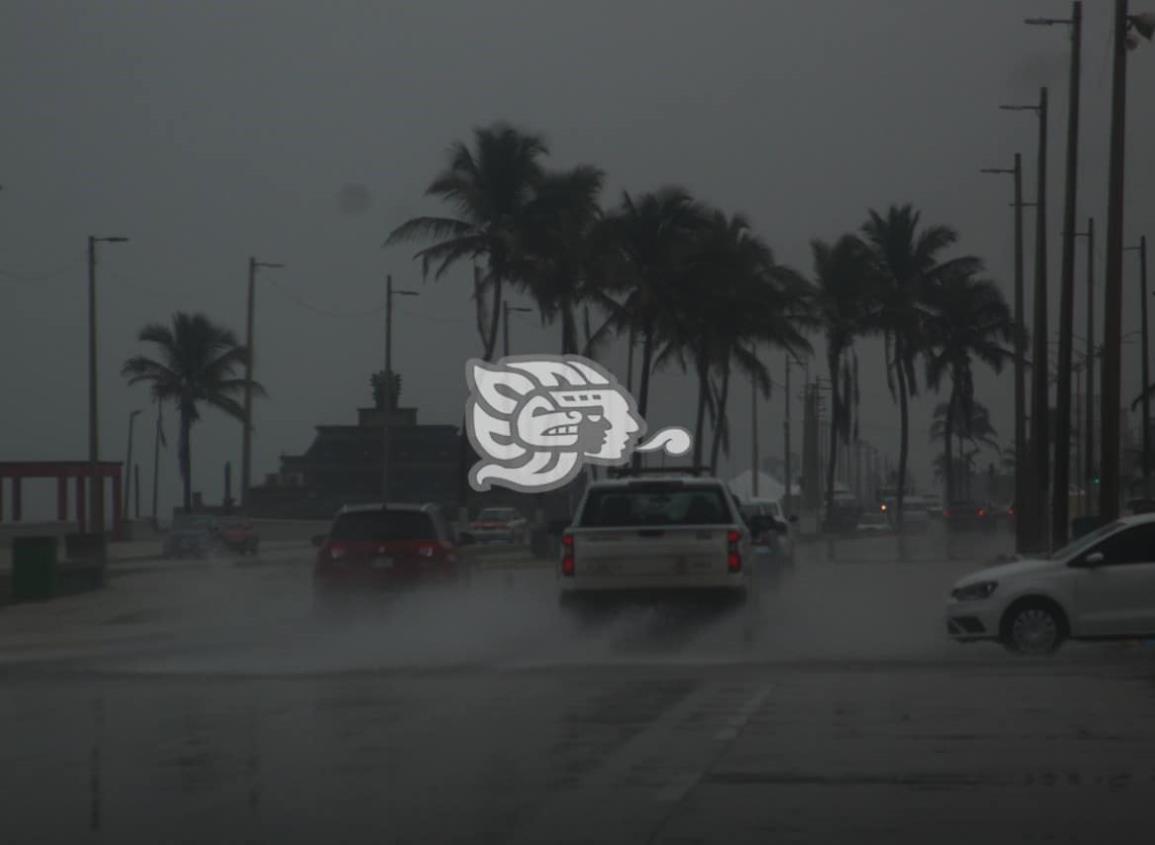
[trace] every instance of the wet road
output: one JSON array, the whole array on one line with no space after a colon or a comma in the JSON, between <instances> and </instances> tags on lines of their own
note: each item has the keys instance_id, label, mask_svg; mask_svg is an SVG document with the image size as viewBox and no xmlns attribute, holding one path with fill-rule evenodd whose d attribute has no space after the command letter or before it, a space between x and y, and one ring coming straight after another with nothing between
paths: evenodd
<instances>
[{"instance_id":1,"label":"wet road","mask_svg":"<svg viewBox=\"0 0 1155 845\"><path fill-rule=\"evenodd\" d=\"M1155 650L1142 645L1071 646L1049 660L1013 659L996 646L955 646L942 635L942 599L953 578L1001 549L999 537L948 555L938 536L911 542L902 561L891 539L859 540L805 549L793 573L765 574L751 643L741 613L678 607L635 608L587 627L559 615L549 572L487 572L466 589L414 598L344 625L318 624L312 611L305 557L259 568L219 567L121 578L102 594L0 610L0 842L976 842L1112 841L1148 822L1155 789Z\"/></svg>"}]
</instances>

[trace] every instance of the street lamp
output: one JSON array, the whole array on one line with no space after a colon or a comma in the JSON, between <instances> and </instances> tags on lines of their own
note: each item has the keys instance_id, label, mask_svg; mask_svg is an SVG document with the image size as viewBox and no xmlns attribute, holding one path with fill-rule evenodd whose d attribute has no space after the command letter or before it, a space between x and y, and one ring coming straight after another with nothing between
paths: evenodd
<instances>
[{"instance_id":1,"label":"street lamp","mask_svg":"<svg viewBox=\"0 0 1155 845\"><path fill-rule=\"evenodd\" d=\"M504 356L508 357L510 353L509 316L511 312L531 313L533 309L526 307L511 307L507 302L503 301L503 346Z\"/></svg>"},{"instance_id":2,"label":"street lamp","mask_svg":"<svg viewBox=\"0 0 1155 845\"><path fill-rule=\"evenodd\" d=\"M251 478L251 451L253 374L255 354L254 342L255 298L255 284L257 272L259 268L278 269L285 268L283 264L259 261L250 256L248 275L246 329L246 368L244 390L244 411L242 445L242 472L240 498L242 511L247 505Z\"/></svg>"},{"instance_id":3,"label":"street lamp","mask_svg":"<svg viewBox=\"0 0 1155 845\"><path fill-rule=\"evenodd\" d=\"M1049 472L1050 466L1048 418L1049 412L1046 340L1047 336L1046 195L1048 88L1040 88L1038 105L1000 105L1002 111L1034 111L1038 119L1038 162L1037 166L1034 301L1032 327L1033 349L1031 435L1031 476L1035 486L1035 495L1025 495L1020 505L1029 520L1024 529L1024 539L1032 551L1043 550L1049 538L1045 525L1048 514Z\"/></svg>"},{"instance_id":4,"label":"street lamp","mask_svg":"<svg viewBox=\"0 0 1155 845\"><path fill-rule=\"evenodd\" d=\"M89 374L89 497L92 505L89 516L91 533L104 534L103 481L99 473L99 451L97 345L96 278L97 245L101 243L127 243L129 238L121 236L110 236L106 237L88 236L88 243Z\"/></svg>"},{"instance_id":5,"label":"street lamp","mask_svg":"<svg viewBox=\"0 0 1155 845\"><path fill-rule=\"evenodd\" d=\"M1131 30L1150 41L1155 32L1155 17L1148 13L1130 16L1127 0L1116 0L1113 24L1113 71L1110 132L1105 294L1104 340L1105 352L1102 363L1102 388L1100 417L1102 424L1100 507L1100 519L1109 521L1118 517L1120 504L1120 432L1122 301L1123 204L1124 196L1126 84L1127 52L1139 45Z\"/></svg>"},{"instance_id":6,"label":"street lamp","mask_svg":"<svg viewBox=\"0 0 1155 845\"><path fill-rule=\"evenodd\" d=\"M1135 246L1124 247L1122 251L1138 251L1140 263L1141 367L1141 395L1143 428L1142 433L1143 454L1142 459L1144 494L1148 499L1151 495L1149 480L1151 468L1151 427L1149 355L1148 303L1146 247L1146 239L1144 235Z\"/></svg>"},{"instance_id":7,"label":"street lamp","mask_svg":"<svg viewBox=\"0 0 1155 845\"><path fill-rule=\"evenodd\" d=\"M392 335L393 295L410 296L418 296L419 292L412 290L394 290L391 274L387 274L385 344L385 366L383 390L383 429L382 452L382 504L387 505L389 500L391 420L393 410Z\"/></svg>"},{"instance_id":8,"label":"street lamp","mask_svg":"<svg viewBox=\"0 0 1155 845\"><path fill-rule=\"evenodd\" d=\"M1014 241L1014 319L1019 330L1015 333L1014 388L1014 439L1015 459L1014 496L1017 507L1022 508L1026 492L1026 455L1025 332L1021 330L1025 325L1023 257L1022 186L1021 153L1015 153L1013 168L984 168L980 172L987 174L1009 175L1013 177ZM1016 550L1023 551L1025 531L1024 519L1015 520Z\"/></svg>"}]
</instances>

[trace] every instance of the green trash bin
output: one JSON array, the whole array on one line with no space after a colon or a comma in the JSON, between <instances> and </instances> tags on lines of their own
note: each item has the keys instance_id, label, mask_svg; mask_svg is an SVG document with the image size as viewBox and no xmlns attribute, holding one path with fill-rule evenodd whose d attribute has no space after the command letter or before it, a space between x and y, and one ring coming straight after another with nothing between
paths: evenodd
<instances>
[{"instance_id":1,"label":"green trash bin","mask_svg":"<svg viewBox=\"0 0 1155 845\"><path fill-rule=\"evenodd\" d=\"M15 602L45 600L50 599L55 595L57 560L57 541L55 537L16 537L11 540L11 600Z\"/></svg>"}]
</instances>

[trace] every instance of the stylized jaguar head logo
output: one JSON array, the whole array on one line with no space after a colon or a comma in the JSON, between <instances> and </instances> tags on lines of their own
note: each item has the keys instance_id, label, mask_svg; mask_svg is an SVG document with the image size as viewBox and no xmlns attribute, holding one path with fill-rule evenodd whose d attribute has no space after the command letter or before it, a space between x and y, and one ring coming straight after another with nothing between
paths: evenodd
<instances>
[{"instance_id":1,"label":"stylized jaguar head logo","mask_svg":"<svg viewBox=\"0 0 1155 845\"><path fill-rule=\"evenodd\" d=\"M646 423L639 417L633 397L603 367L583 357L536 355L505 358L492 365L474 358L467 363L466 378L471 391L466 410L467 435L481 459L470 472L470 485L481 492L495 484L523 492L543 492L566 485L578 475L585 464L620 465L628 462L635 450L644 452L664 449L669 455L684 455L691 449L690 433L681 428L665 428L640 446L637 441L646 434Z\"/></svg>"}]
</instances>

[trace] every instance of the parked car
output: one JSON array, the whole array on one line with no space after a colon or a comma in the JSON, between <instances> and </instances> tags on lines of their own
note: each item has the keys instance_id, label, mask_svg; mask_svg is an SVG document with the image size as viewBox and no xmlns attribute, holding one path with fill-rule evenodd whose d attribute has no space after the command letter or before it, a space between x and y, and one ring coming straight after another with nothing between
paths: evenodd
<instances>
[{"instance_id":1,"label":"parked car","mask_svg":"<svg viewBox=\"0 0 1155 845\"><path fill-rule=\"evenodd\" d=\"M944 515L944 505L941 497L937 496L924 496L923 500L929 516L932 519L941 519Z\"/></svg>"},{"instance_id":2,"label":"parked car","mask_svg":"<svg viewBox=\"0 0 1155 845\"><path fill-rule=\"evenodd\" d=\"M1140 638L1155 636L1155 513L1124 517L1085 535L1046 557L1027 558L977 571L955 583L947 603L946 622L949 635L958 642L997 640L1011 651L1029 654L1045 654L1055 651L1065 639Z\"/></svg>"},{"instance_id":3,"label":"parked car","mask_svg":"<svg viewBox=\"0 0 1155 845\"><path fill-rule=\"evenodd\" d=\"M176 514L162 544L162 554L166 558L202 557L222 551L222 545L219 535L219 527L215 516L204 514Z\"/></svg>"},{"instance_id":4,"label":"parked car","mask_svg":"<svg viewBox=\"0 0 1155 845\"><path fill-rule=\"evenodd\" d=\"M866 511L860 516L856 530L860 533L865 534L885 534L890 533L895 529L885 513L881 510Z\"/></svg>"},{"instance_id":5,"label":"parked car","mask_svg":"<svg viewBox=\"0 0 1155 845\"><path fill-rule=\"evenodd\" d=\"M920 533L928 529L931 518L929 510L922 499L914 496L904 497L903 506L903 530L907 533ZM893 499L886 499L880 506L880 511L885 514L888 521L894 530L898 529L897 512L897 501Z\"/></svg>"},{"instance_id":6,"label":"parked car","mask_svg":"<svg viewBox=\"0 0 1155 845\"><path fill-rule=\"evenodd\" d=\"M748 526L736 502L722 481L713 478L671 476L654 479L641 477L593 482L588 486L576 510L575 520L563 535L563 548L558 577L562 603L567 606L584 597L612 592L644 593L652 591L719 591L744 600L751 586L751 536L770 528L758 518Z\"/></svg>"},{"instance_id":7,"label":"parked car","mask_svg":"<svg viewBox=\"0 0 1155 845\"><path fill-rule=\"evenodd\" d=\"M342 507L335 517L328 534L313 538L317 551L314 569L314 590L322 600L351 591L383 590L432 582L457 580L467 574L451 526L438 505L367 504Z\"/></svg>"},{"instance_id":8,"label":"parked car","mask_svg":"<svg viewBox=\"0 0 1155 845\"><path fill-rule=\"evenodd\" d=\"M252 523L243 519L229 519L221 521L218 525L218 538L220 543L225 549L242 554L257 555L259 548L259 538Z\"/></svg>"},{"instance_id":9,"label":"parked car","mask_svg":"<svg viewBox=\"0 0 1155 845\"><path fill-rule=\"evenodd\" d=\"M516 544L526 544L529 536L529 522L517 509L508 507L489 507L481 510L476 519L470 523L469 533L478 543L493 542L500 542Z\"/></svg>"},{"instance_id":10,"label":"parked car","mask_svg":"<svg viewBox=\"0 0 1155 845\"><path fill-rule=\"evenodd\" d=\"M949 530L958 531L975 531L992 530L997 527L997 509L988 503L968 500L958 500L950 503L944 511L944 520Z\"/></svg>"}]
</instances>

